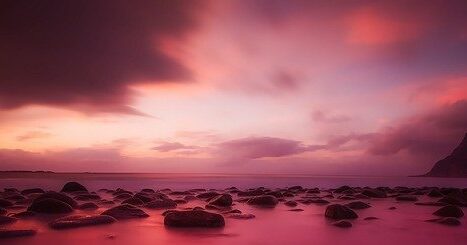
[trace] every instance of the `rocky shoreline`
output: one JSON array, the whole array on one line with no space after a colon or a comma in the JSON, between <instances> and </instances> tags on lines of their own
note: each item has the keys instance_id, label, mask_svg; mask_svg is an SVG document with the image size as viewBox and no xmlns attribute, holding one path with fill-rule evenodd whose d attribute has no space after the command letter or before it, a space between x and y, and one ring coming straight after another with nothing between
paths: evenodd
<instances>
[{"instance_id":1,"label":"rocky shoreline","mask_svg":"<svg viewBox=\"0 0 467 245\"><path fill-rule=\"evenodd\" d=\"M38 232L32 227L16 227L12 224L24 219L39 219L48 224L49 229L54 230L73 229L86 226L107 225L129 219L144 219L149 217L152 210L162 210L164 227L178 229L190 227L206 229L224 227L227 219L235 219L244 220L255 219L254 213L246 213L237 208L239 204L246 205L255 209L273 209L280 205L287 207L290 212L303 212L302 207L309 205L325 206L325 210L322 215L337 229L353 227L353 220L360 219L369 222L380 219L374 216L364 217L358 213L364 209L371 209L375 200L390 199L398 202L411 203L415 206L433 206L434 210L431 216L427 216L424 221L447 226L460 226L464 215L463 208L467 206L467 189L428 187L415 188L407 187L380 187L376 188L343 186L331 189L307 188L300 186L270 189L263 187L242 190L235 187L223 189L192 189L188 190L154 189L142 189L138 191L125 190L121 188L92 191L77 182L67 182L60 191L46 190L36 188L21 190L14 188L5 188L0 194L0 238L11 238L29 236L33 236ZM387 207L396 211L396 207Z\"/></svg>"}]
</instances>

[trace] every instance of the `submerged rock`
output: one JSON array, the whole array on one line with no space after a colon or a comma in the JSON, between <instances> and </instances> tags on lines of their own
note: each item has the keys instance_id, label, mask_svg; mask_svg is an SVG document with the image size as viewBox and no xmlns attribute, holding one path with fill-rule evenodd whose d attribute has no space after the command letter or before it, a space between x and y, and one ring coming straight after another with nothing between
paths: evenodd
<instances>
[{"instance_id":1,"label":"submerged rock","mask_svg":"<svg viewBox=\"0 0 467 245\"><path fill-rule=\"evenodd\" d=\"M65 194L51 191L43 194L42 194L35 199L34 198L34 202L45 199L53 199L61 201L65 203L66 203L72 207L76 207L77 206L77 202L70 197Z\"/></svg>"},{"instance_id":2,"label":"submerged rock","mask_svg":"<svg viewBox=\"0 0 467 245\"><path fill-rule=\"evenodd\" d=\"M397 196L396 199L398 201L408 201L413 202L418 201L418 198L416 196L404 195L400 195L402 196Z\"/></svg>"},{"instance_id":3,"label":"submerged rock","mask_svg":"<svg viewBox=\"0 0 467 245\"><path fill-rule=\"evenodd\" d=\"M351 209L343 205L337 204L334 204L327 206L325 213L325 217L338 220L343 219L354 219L358 218L358 215Z\"/></svg>"},{"instance_id":4,"label":"submerged rock","mask_svg":"<svg viewBox=\"0 0 467 245\"><path fill-rule=\"evenodd\" d=\"M445 218L441 218L435 219L427 220L427 222L435 222L441 224L452 226L457 226L461 225L461 223L457 218L451 217L443 217Z\"/></svg>"},{"instance_id":5,"label":"submerged rock","mask_svg":"<svg viewBox=\"0 0 467 245\"><path fill-rule=\"evenodd\" d=\"M219 206L223 207L227 207L232 205L233 202L232 197L230 194L223 194L213 198L209 203L211 205Z\"/></svg>"},{"instance_id":6,"label":"submerged rock","mask_svg":"<svg viewBox=\"0 0 467 245\"><path fill-rule=\"evenodd\" d=\"M81 227L86 226L90 226L115 223L116 219L115 218L107 215L92 215L94 216L86 215L73 215L71 216L63 217L55 220L50 223L49 226L54 229L64 229Z\"/></svg>"},{"instance_id":7,"label":"submerged rock","mask_svg":"<svg viewBox=\"0 0 467 245\"><path fill-rule=\"evenodd\" d=\"M16 222L17 220L17 218L6 216L0 215L0 225L6 224L10 224Z\"/></svg>"},{"instance_id":8,"label":"submerged rock","mask_svg":"<svg viewBox=\"0 0 467 245\"><path fill-rule=\"evenodd\" d=\"M166 214L164 220L164 225L171 227L204 227L208 228L213 227L221 227L225 226L225 221L222 215L208 212L204 211L195 211L171 211Z\"/></svg>"},{"instance_id":9,"label":"submerged rock","mask_svg":"<svg viewBox=\"0 0 467 245\"><path fill-rule=\"evenodd\" d=\"M0 215L4 215L7 214L8 211L4 208L0 207Z\"/></svg>"},{"instance_id":10,"label":"submerged rock","mask_svg":"<svg viewBox=\"0 0 467 245\"><path fill-rule=\"evenodd\" d=\"M134 197L130 197L132 198L129 198L123 201L122 204L130 204L136 206L140 206L144 204L144 203L141 199Z\"/></svg>"},{"instance_id":11,"label":"submerged rock","mask_svg":"<svg viewBox=\"0 0 467 245\"><path fill-rule=\"evenodd\" d=\"M247 204L252 205L264 207L275 207L278 203L278 201L276 197L269 195L260 195L262 196L258 196L250 198L247 202Z\"/></svg>"},{"instance_id":12,"label":"submerged rock","mask_svg":"<svg viewBox=\"0 0 467 245\"><path fill-rule=\"evenodd\" d=\"M238 219L251 219L255 218L255 215L251 214L232 214L228 216L229 218Z\"/></svg>"},{"instance_id":13,"label":"submerged rock","mask_svg":"<svg viewBox=\"0 0 467 245\"><path fill-rule=\"evenodd\" d=\"M445 206L439 209L433 213L434 215L444 217L452 217L459 218L464 216L463 210L458 207L453 205L447 205L449 206Z\"/></svg>"},{"instance_id":14,"label":"submerged rock","mask_svg":"<svg viewBox=\"0 0 467 245\"><path fill-rule=\"evenodd\" d=\"M123 204L109 209L103 212L101 215L108 215L113 217L118 220L122 219L143 218L150 217L147 213L140 209L132 205L128 204Z\"/></svg>"},{"instance_id":15,"label":"submerged rock","mask_svg":"<svg viewBox=\"0 0 467 245\"><path fill-rule=\"evenodd\" d=\"M32 236L36 234L37 233L36 230L28 229L0 229L0 238L8 238L19 237Z\"/></svg>"},{"instance_id":16,"label":"submerged rock","mask_svg":"<svg viewBox=\"0 0 467 245\"><path fill-rule=\"evenodd\" d=\"M361 201L354 201L356 202L351 202L347 204L344 205L352 209L364 209L372 207L368 204Z\"/></svg>"},{"instance_id":17,"label":"submerged rock","mask_svg":"<svg viewBox=\"0 0 467 245\"><path fill-rule=\"evenodd\" d=\"M55 214L62 213L69 213L73 211L73 208L68 204L59 200L50 198L45 198L47 199L42 199L35 201L28 207L28 211L31 211L39 213Z\"/></svg>"},{"instance_id":18,"label":"submerged rock","mask_svg":"<svg viewBox=\"0 0 467 245\"><path fill-rule=\"evenodd\" d=\"M361 193L364 195L369 196L367 197L380 198L386 198L387 196L386 192L376 189L366 189Z\"/></svg>"},{"instance_id":19,"label":"submerged rock","mask_svg":"<svg viewBox=\"0 0 467 245\"><path fill-rule=\"evenodd\" d=\"M19 219L28 218L32 217L36 215L34 212L30 211L25 211L21 212L9 215L12 217L19 218Z\"/></svg>"},{"instance_id":20,"label":"submerged rock","mask_svg":"<svg viewBox=\"0 0 467 245\"><path fill-rule=\"evenodd\" d=\"M174 201L170 199L158 199L153 201L152 201L144 205L145 208L152 209L170 209L175 208L177 207L177 203Z\"/></svg>"},{"instance_id":21,"label":"submerged rock","mask_svg":"<svg viewBox=\"0 0 467 245\"><path fill-rule=\"evenodd\" d=\"M297 208L295 209L290 209L287 211L297 212L301 212L305 210Z\"/></svg>"},{"instance_id":22,"label":"submerged rock","mask_svg":"<svg viewBox=\"0 0 467 245\"><path fill-rule=\"evenodd\" d=\"M62 189L61 192L67 192L67 193L79 191L83 191L87 192L88 190L82 185L76 182L69 182L65 184Z\"/></svg>"},{"instance_id":23,"label":"submerged rock","mask_svg":"<svg viewBox=\"0 0 467 245\"><path fill-rule=\"evenodd\" d=\"M202 199L208 199L213 198L220 195L219 193L215 192L204 192L206 193L202 193L196 196L197 198Z\"/></svg>"},{"instance_id":24,"label":"submerged rock","mask_svg":"<svg viewBox=\"0 0 467 245\"><path fill-rule=\"evenodd\" d=\"M374 220L379 219L379 218L371 216L369 217L365 217L364 220Z\"/></svg>"},{"instance_id":25,"label":"submerged rock","mask_svg":"<svg viewBox=\"0 0 467 245\"><path fill-rule=\"evenodd\" d=\"M86 203L84 203L78 206L77 208L81 210L94 210L99 208L99 206L94 203L90 202Z\"/></svg>"},{"instance_id":26,"label":"submerged rock","mask_svg":"<svg viewBox=\"0 0 467 245\"><path fill-rule=\"evenodd\" d=\"M286 206L292 207L296 207L298 205L296 201L293 201L291 200L284 203Z\"/></svg>"},{"instance_id":27,"label":"submerged rock","mask_svg":"<svg viewBox=\"0 0 467 245\"><path fill-rule=\"evenodd\" d=\"M333 225L341 228L348 228L352 227L352 223L349 223L351 222L344 220L343 220L333 223Z\"/></svg>"}]
</instances>

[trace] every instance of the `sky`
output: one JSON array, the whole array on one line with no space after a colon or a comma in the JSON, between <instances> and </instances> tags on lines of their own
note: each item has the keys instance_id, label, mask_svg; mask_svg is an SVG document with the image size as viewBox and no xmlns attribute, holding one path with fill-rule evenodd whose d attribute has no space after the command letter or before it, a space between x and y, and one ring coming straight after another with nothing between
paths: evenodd
<instances>
[{"instance_id":1,"label":"sky","mask_svg":"<svg viewBox=\"0 0 467 245\"><path fill-rule=\"evenodd\" d=\"M0 6L0 170L46 170L64 172L262 173L337 175L404 175L424 174L438 160L449 153L462 139L467 130L467 3L463 0L361 1L242 0L208 1L148 0L40 1L5 0Z\"/></svg>"}]
</instances>

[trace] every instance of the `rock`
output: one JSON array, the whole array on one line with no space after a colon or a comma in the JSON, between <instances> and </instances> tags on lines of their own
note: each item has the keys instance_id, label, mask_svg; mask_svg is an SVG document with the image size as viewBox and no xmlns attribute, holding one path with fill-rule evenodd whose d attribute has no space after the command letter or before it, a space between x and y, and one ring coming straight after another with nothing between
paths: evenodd
<instances>
[{"instance_id":1,"label":"rock","mask_svg":"<svg viewBox=\"0 0 467 245\"><path fill-rule=\"evenodd\" d=\"M233 202L232 197L230 194L223 194L213 198L209 203L209 204L217 206L226 207L231 206Z\"/></svg>"},{"instance_id":2,"label":"rock","mask_svg":"<svg viewBox=\"0 0 467 245\"><path fill-rule=\"evenodd\" d=\"M374 220L379 219L379 218L371 216L369 217L365 217L364 220Z\"/></svg>"},{"instance_id":3,"label":"rock","mask_svg":"<svg viewBox=\"0 0 467 245\"><path fill-rule=\"evenodd\" d=\"M329 204L330 202L324 199L318 198L319 199L314 199L310 200L311 203L318 204Z\"/></svg>"},{"instance_id":4,"label":"rock","mask_svg":"<svg viewBox=\"0 0 467 245\"><path fill-rule=\"evenodd\" d=\"M173 201L178 204L184 204L188 203L186 200L182 199L174 199Z\"/></svg>"},{"instance_id":5,"label":"rock","mask_svg":"<svg viewBox=\"0 0 467 245\"><path fill-rule=\"evenodd\" d=\"M216 197L220 195L219 193L215 192L204 192L206 193L202 193L196 196L197 198L202 199L208 199Z\"/></svg>"},{"instance_id":6,"label":"rock","mask_svg":"<svg viewBox=\"0 0 467 245\"><path fill-rule=\"evenodd\" d=\"M16 213L11 215L11 217L20 218L18 219L28 218L32 217L36 215L34 212L30 211L24 211L22 212Z\"/></svg>"},{"instance_id":7,"label":"rock","mask_svg":"<svg viewBox=\"0 0 467 245\"><path fill-rule=\"evenodd\" d=\"M427 222L435 222L441 224L452 226L457 226L461 225L461 222L457 219L453 217L443 217L445 218L441 218L435 219L427 220Z\"/></svg>"},{"instance_id":8,"label":"rock","mask_svg":"<svg viewBox=\"0 0 467 245\"><path fill-rule=\"evenodd\" d=\"M75 200L84 201L96 200L100 200L102 198L98 195L94 194L81 194L74 197Z\"/></svg>"},{"instance_id":9,"label":"rock","mask_svg":"<svg viewBox=\"0 0 467 245\"><path fill-rule=\"evenodd\" d=\"M426 174L423 176L436 177L467 177L467 160L466 162L467 156L467 133L466 133L461 143L456 147L452 153L443 159L435 163L432 169Z\"/></svg>"},{"instance_id":10,"label":"rock","mask_svg":"<svg viewBox=\"0 0 467 245\"><path fill-rule=\"evenodd\" d=\"M264 190L260 189L254 189L256 190L241 191L236 194L240 197L245 197L256 196L263 195L264 194Z\"/></svg>"},{"instance_id":11,"label":"rock","mask_svg":"<svg viewBox=\"0 0 467 245\"><path fill-rule=\"evenodd\" d=\"M393 210L397 209L397 208L393 206L388 208L389 210Z\"/></svg>"},{"instance_id":12,"label":"rock","mask_svg":"<svg viewBox=\"0 0 467 245\"><path fill-rule=\"evenodd\" d=\"M59 218L53 221L49 224L50 227L54 229L64 229L81 227L86 226L90 226L115 223L116 219L110 216L106 215L73 215L71 216L70 216Z\"/></svg>"},{"instance_id":13,"label":"rock","mask_svg":"<svg viewBox=\"0 0 467 245\"><path fill-rule=\"evenodd\" d=\"M130 197L132 198L129 198L123 201L122 204L130 204L136 206L140 206L144 204L144 203L141 199L134 197Z\"/></svg>"},{"instance_id":14,"label":"rock","mask_svg":"<svg viewBox=\"0 0 467 245\"><path fill-rule=\"evenodd\" d=\"M0 215L0 225L9 224L16 222L17 220L16 218L7 216Z\"/></svg>"},{"instance_id":15,"label":"rock","mask_svg":"<svg viewBox=\"0 0 467 245\"><path fill-rule=\"evenodd\" d=\"M439 202L453 205L462 206L467 206L465 203L457 198L449 196L446 196L437 201Z\"/></svg>"},{"instance_id":16,"label":"rock","mask_svg":"<svg viewBox=\"0 0 467 245\"><path fill-rule=\"evenodd\" d=\"M349 223L351 222L344 220L343 220L333 223L333 225L341 228L348 228L352 227L352 223Z\"/></svg>"},{"instance_id":17,"label":"rock","mask_svg":"<svg viewBox=\"0 0 467 245\"><path fill-rule=\"evenodd\" d=\"M67 193L79 191L83 191L87 192L88 190L82 185L76 182L69 182L65 184L62 189L61 192L67 192Z\"/></svg>"},{"instance_id":18,"label":"rock","mask_svg":"<svg viewBox=\"0 0 467 245\"><path fill-rule=\"evenodd\" d=\"M212 227L221 227L225 226L225 221L222 215L208 212L204 211L195 211L172 211L166 214L164 221L164 225L171 227L207 227L205 228Z\"/></svg>"},{"instance_id":19,"label":"rock","mask_svg":"<svg viewBox=\"0 0 467 245\"><path fill-rule=\"evenodd\" d=\"M413 204L416 204L414 205L425 206L447 206L448 204L437 202L417 202Z\"/></svg>"},{"instance_id":20,"label":"rock","mask_svg":"<svg viewBox=\"0 0 467 245\"><path fill-rule=\"evenodd\" d=\"M291 200L284 203L286 206L292 207L296 207L298 205L296 201L293 201Z\"/></svg>"},{"instance_id":21,"label":"rock","mask_svg":"<svg viewBox=\"0 0 467 245\"><path fill-rule=\"evenodd\" d=\"M159 199L152 201L144 205L145 208L154 209L171 209L176 208L177 204L176 202L170 199Z\"/></svg>"},{"instance_id":22,"label":"rock","mask_svg":"<svg viewBox=\"0 0 467 245\"><path fill-rule=\"evenodd\" d=\"M47 192L43 194L42 194L35 199L34 198L34 202L45 199L55 199L66 203L72 207L76 207L77 206L77 202L70 197L65 194L51 191L52 192Z\"/></svg>"},{"instance_id":23,"label":"rock","mask_svg":"<svg viewBox=\"0 0 467 245\"><path fill-rule=\"evenodd\" d=\"M305 210L297 208L295 209L290 209L287 211L297 212L301 212Z\"/></svg>"},{"instance_id":24,"label":"rock","mask_svg":"<svg viewBox=\"0 0 467 245\"><path fill-rule=\"evenodd\" d=\"M121 193L123 194L116 195L114 198L114 199L121 200L128 199L132 197L132 194L126 193Z\"/></svg>"},{"instance_id":25,"label":"rock","mask_svg":"<svg viewBox=\"0 0 467 245\"><path fill-rule=\"evenodd\" d=\"M22 195L37 194L37 193L41 194L46 192L43 189L39 188L33 188L31 189L26 189L22 191L21 192Z\"/></svg>"},{"instance_id":26,"label":"rock","mask_svg":"<svg viewBox=\"0 0 467 245\"><path fill-rule=\"evenodd\" d=\"M236 209L232 210L231 210L223 212L222 214L238 214L242 213L240 210Z\"/></svg>"},{"instance_id":27,"label":"rock","mask_svg":"<svg viewBox=\"0 0 467 245\"><path fill-rule=\"evenodd\" d=\"M333 191L336 193L341 193L348 190L352 190L352 188L348 186L342 186Z\"/></svg>"},{"instance_id":28,"label":"rock","mask_svg":"<svg viewBox=\"0 0 467 245\"><path fill-rule=\"evenodd\" d=\"M404 195L400 195L402 196L397 196L396 199L398 201L408 201L413 202L418 201L418 198L416 196Z\"/></svg>"},{"instance_id":29,"label":"rock","mask_svg":"<svg viewBox=\"0 0 467 245\"><path fill-rule=\"evenodd\" d=\"M4 208L0 207L0 215L4 215L7 214L8 211Z\"/></svg>"},{"instance_id":30,"label":"rock","mask_svg":"<svg viewBox=\"0 0 467 245\"><path fill-rule=\"evenodd\" d=\"M263 196L258 196L250 198L247 202L247 204L252 205L264 207L275 207L278 203L278 201L276 197L269 195L261 195Z\"/></svg>"},{"instance_id":31,"label":"rock","mask_svg":"<svg viewBox=\"0 0 467 245\"><path fill-rule=\"evenodd\" d=\"M255 218L255 215L251 214L232 214L227 217L235 219L240 219L244 220L247 219L251 219Z\"/></svg>"},{"instance_id":32,"label":"rock","mask_svg":"<svg viewBox=\"0 0 467 245\"><path fill-rule=\"evenodd\" d=\"M128 204L123 204L109 209L103 212L101 215L108 215L113 217L118 220L124 219L141 218L145 218L150 216L147 213L140 209L132 205Z\"/></svg>"},{"instance_id":33,"label":"rock","mask_svg":"<svg viewBox=\"0 0 467 245\"><path fill-rule=\"evenodd\" d=\"M155 190L148 188L144 188L146 189L142 189L141 192L151 193L155 193Z\"/></svg>"},{"instance_id":34,"label":"rock","mask_svg":"<svg viewBox=\"0 0 467 245\"><path fill-rule=\"evenodd\" d=\"M31 211L39 213L55 214L62 213L69 213L73 211L73 208L68 204L59 200L50 198L36 200L28 207L28 211Z\"/></svg>"},{"instance_id":35,"label":"rock","mask_svg":"<svg viewBox=\"0 0 467 245\"><path fill-rule=\"evenodd\" d=\"M0 239L3 238L23 237L28 236L32 236L36 234L37 233L35 230L29 229L13 229L15 230L9 229L0 229Z\"/></svg>"},{"instance_id":36,"label":"rock","mask_svg":"<svg viewBox=\"0 0 467 245\"><path fill-rule=\"evenodd\" d=\"M351 209L345 206L338 204L334 204L327 206L325 213L325 217L338 220L343 219L354 219L358 218L358 215Z\"/></svg>"},{"instance_id":37,"label":"rock","mask_svg":"<svg viewBox=\"0 0 467 245\"><path fill-rule=\"evenodd\" d=\"M94 210L99 208L99 206L94 203L90 202L86 203L84 203L78 206L77 208L81 210Z\"/></svg>"},{"instance_id":38,"label":"rock","mask_svg":"<svg viewBox=\"0 0 467 245\"><path fill-rule=\"evenodd\" d=\"M320 192L319 188L311 188L310 190L309 188L306 192L306 193L311 194L319 194Z\"/></svg>"},{"instance_id":39,"label":"rock","mask_svg":"<svg viewBox=\"0 0 467 245\"><path fill-rule=\"evenodd\" d=\"M0 207L6 208L7 207L13 206L14 205L13 202L9 201L10 200L2 199L0 197Z\"/></svg>"},{"instance_id":40,"label":"rock","mask_svg":"<svg viewBox=\"0 0 467 245\"><path fill-rule=\"evenodd\" d=\"M352 209L364 209L372 207L368 204L360 201L354 201L356 202L351 202L347 204L344 205Z\"/></svg>"},{"instance_id":41,"label":"rock","mask_svg":"<svg viewBox=\"0 0 467 245\"><path fill-rule=\"evenodd\" d=\"M387 196L386 192L376 189L366 189L361 193L364 195L369 196L367 197L380 198L386 198Z\"/></svg>"},{"instance_id":42,"label":"rock","mask_svg":"<svg viewBox=\"0 0 467 245\"><path fill-rule=\"evenodd\" d=\"M464 214L462 210L458 207L453 205L449 205L441 208L434 212L433 215L444 217L452 217L459 218L464 216Z\"/></svg>"},{"instance_id":43,"label":"rock","mask_svg":"<svg viewBox=\"0 0 467 245\"><path fill-rule=\"evenodd\" d=\"M199 199L193 195L185 195L183 199L187 201L195 200Z\"/></svg>"},{"instance_id":44,"label":"rock","mask_svg":"<svg viewBox=\"0 0 467 245\"><path fill-rule=\"evenodd\" d=\"M432 197L441 197L444 195L437 189L432 189L427 195L427 196Z\"/></svg>"}]
</instances>

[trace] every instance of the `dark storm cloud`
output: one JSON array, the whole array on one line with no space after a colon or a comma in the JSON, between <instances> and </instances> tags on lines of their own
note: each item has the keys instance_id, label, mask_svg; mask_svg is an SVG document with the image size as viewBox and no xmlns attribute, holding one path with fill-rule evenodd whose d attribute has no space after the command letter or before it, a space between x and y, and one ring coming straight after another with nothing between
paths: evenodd
<instances>
[{"instance_id":1,"label":"dark storm cloud","mask_svg":"<svg viewBox=\"0 0 467 245\"><path fill-rule=\"evenodd\" d=\"M31 104L40 104L67 107L82 111L100 111L133 114L141 114L128 105L132 98L132 93L127 86L139 81L164 82L180 82L190 77L190 71L176 60L171 58L160 49L161 42L170 39L183 39L195 26L195 16L200 6L200 1L159 0L155 1L126 1L122 0L110 1L103 0L81 1L22 1L15 0L0 2L0 109L12 109Z\"/></svg>"}]
</instances>

